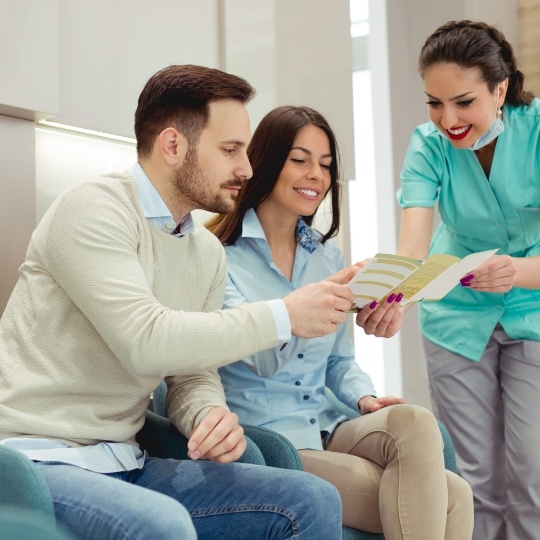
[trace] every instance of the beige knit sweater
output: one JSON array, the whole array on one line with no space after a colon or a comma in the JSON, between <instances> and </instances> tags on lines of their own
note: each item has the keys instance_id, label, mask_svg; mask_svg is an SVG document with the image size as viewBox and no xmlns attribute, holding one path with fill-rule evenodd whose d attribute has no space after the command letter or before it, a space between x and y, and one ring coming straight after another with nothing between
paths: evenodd
<instances>
[{"instance_id":1,"label":"beige knit sweater","mask_svg":"<svg viewBox=\"0 0 540 540\"><path fill-rule=\"evenodd\" d=\"M224 251L218 240L201 226L196 224L195 231L179 239L148 224L138 203L136 186L127 174L102 177L75 187L58 198L35 230L15 288L0 323L0 439L12 437L39 437L56 439L72 446L95 444L102 441L131 442L142 425L150 394L165 376L172 374L173 398L169 405L170 417L186 436L212 405L226 405L216 367L275 345L277 340L275 323L268 304L262 302L222 311L226 266Z\"/></svg>"}]
</instances>

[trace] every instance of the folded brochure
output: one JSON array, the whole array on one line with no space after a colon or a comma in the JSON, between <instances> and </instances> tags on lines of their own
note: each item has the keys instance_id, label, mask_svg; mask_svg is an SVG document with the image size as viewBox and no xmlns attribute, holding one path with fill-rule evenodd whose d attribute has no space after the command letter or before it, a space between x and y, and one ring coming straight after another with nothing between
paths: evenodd
<instances>
[{"instance_id":1,"label":"folded brochure","mask_svg":"<svg viewBox=\"0 0 540 540\"><path fill-rule=\"evenodd\" d=\"M362 268L348 284L354 295L356 309L360 309L375 300L379 302L385 299L392 294L403 293L402 305L411 302L440 300L458 284L461 279L483 263L498 250L495 249L471 254L462 259L456 256L445 254L434 254L424 261L396 255L381 253L376 254L371 261Z\"/></svg>"}]
</instances>

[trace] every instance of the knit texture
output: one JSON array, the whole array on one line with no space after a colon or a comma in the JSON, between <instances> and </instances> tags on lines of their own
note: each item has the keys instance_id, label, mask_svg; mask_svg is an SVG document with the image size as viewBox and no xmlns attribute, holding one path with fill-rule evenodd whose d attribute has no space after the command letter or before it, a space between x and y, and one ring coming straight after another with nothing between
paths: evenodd
<instances>
[{"instance_id":1,"label":"knit texture","mask_svg":"<svg viewBox=\"0 0 540 540\"><path fill-rule=\"evenodd\" d=\"M135 443L135 435L143 425L150 394L166 375L172 392L168 413L178 429L187 436L212 405L226 406L216 367L277 344L276 326L268 303L260 302L231 310L221 310L226 276L226 262L223 248L217 239L199 224L191 234L177 238L159 230L148 223L140 207L134 182L126 173L101 177L70 189L55 201L34 232L19 278L0 323L0 439L25 436L57 439L71 446L95 444L102 441Z\"/></svg>"}]
</instances>

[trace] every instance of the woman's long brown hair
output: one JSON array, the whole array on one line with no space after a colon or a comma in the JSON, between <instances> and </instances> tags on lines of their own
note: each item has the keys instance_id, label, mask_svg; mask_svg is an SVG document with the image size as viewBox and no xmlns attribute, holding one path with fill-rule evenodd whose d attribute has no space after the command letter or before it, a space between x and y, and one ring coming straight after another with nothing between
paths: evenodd
<instances>
[{"instance_id":1,"label":"woman's long brown hair","mask_svg":"<svg viewBox=\"0 0 540 540\"><path fill-rule=\"evenodd\" d=\"M254 133L247 152L253 171L253 177L245 183L239 194L237 204L233 212L229 214L219 214L210 220L206 225L220 240L224 244L233 245L241 234L243 220L248 209L252 208L257 209L258 205L267 198L277 181L294 142L300 130L309 125L313 125L323 130L328 135L332 159L330 168L331 180L329 192L332 202L332 222L329 230L321 238L321 243L336 235L340 224L340 171L339 154L336 138L328 123L320 113L308 107L290 106L282 106L272 110L262 119ZM308 225L312 224L314 214L310 216L302 216Z\"/></svg>"}]
</instances>

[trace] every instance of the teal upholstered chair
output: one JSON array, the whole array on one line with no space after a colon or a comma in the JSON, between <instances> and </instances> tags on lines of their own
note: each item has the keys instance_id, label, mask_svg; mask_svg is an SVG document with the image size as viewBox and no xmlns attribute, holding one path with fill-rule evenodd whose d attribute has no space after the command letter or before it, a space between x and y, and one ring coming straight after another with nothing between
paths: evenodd
<instances>
[{"instance_id":1,"label":"teal upholstered chair","mask_svg":"<svg viewBox=\"0 0 540 540\"><path fill-rule=\"evenodd\" d=\"M287 438L271 430L257 426L243 425L244 430L247 438L258 447L264 464L274 467L297 470L302 470L302 465L298 454L295 448ZM446 469L456 472L456 461L453 443L445 427L439 423L440 428L444 443L444 456ZM376 534L349 528L343 527L343 540L384 540L384 534ZM167 417L166 398L166 386L164 382L155 390L153 397L154 410L159 416ZM327 388L327 397L336 409L349 418L359 417L359 412L349 408L337 399L337 397Z\"/></svg>"},{"instance_id":2,"label":"teal upholstered chair","mask_svg":"<svg viewBox=\"0 0 540 540\"><path fill-rule=\"evenodd\" d=\"M72 540L72 536L56 527L53 505L48 487L37 466L22 453L14 449L0 444L0 540ZM158 457L181 459L187 459L187 439L174 427L168 419L146 410L146 419L144 427L137 435L138 442L149 454ZM247 450L239 461L262 465L266 464L260 449L251 440L247 439Z\"/></svg>"},{"instance_id":3,"label":"teal upholstered chair","mask_svg":"<svg viewBox=\"0 0 540 540\"><path fill-rule=\"evenodd\" d=\"M70 540L70 536L63 531L56 530L52 503L47 486L34 463L16 450L0 445L0 538L8 538L12 540ZM163 384L155 394L155 410L162 415L147 411L145 425L137 436L138 443L151 455L158 457L182 459L187 458L187 439L177 431L166 417L165 398L166 389ZM302 470L302 466L296 450L290 441L278 433L256 426L244 426L248 445L241 461L256 464L289 469ZM385 536L351 529L343 528L343 540L382 540ZM455 461L452 442L443 426L440 426L445 444L445 464L448 469L455 471ZM351 416L357 415L356 411L348 410L337 399L334 406ZM335 396L329 395L330 399L335 400Z\"/></svg>"},{"instance_id":4,"label":"teal upholstered chair","mask_svg":"<svg viewBox=\"0 0 540 540\"><path fill-rule=\"evenodd\" d=\"M184 459L189 459L188 455L187 440L172 424L168 418L150 411L146 411L146 419L145 424L138 434L136 438L141 448L145 450L150 456L163 458ZM255 443L247 436L246 438L247 444L246 450L243 455L238 461L241 462L262 465L266 465L266 462L261 451Z\"/></svg>"},{"instance_id":5,"label":"teal upholstered chair","mask_svg":"<svg viewBox=\"0 0 540 540\"><path fill-rule=\"evenodd\" d=\"M53 506L47 485L33 462L20 452L0 444L0 539L19 540L70 540L71 536L63 531L57 530L55 522Z\"/></svg>"}]
</instances>

